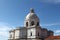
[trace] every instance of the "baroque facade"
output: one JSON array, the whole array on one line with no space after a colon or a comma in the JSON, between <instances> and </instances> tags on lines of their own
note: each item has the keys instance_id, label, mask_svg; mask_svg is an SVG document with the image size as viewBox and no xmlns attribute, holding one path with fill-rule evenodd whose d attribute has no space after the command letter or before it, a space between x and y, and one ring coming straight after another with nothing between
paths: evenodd
<instances>
[{"instance_id":1,"label":"baroque facade","mask_svg":"<svg viewBox=\"0 0 60 40\"><path fill-rule=\"evenodd\" d=\"M25 18L24 25L24 27L18 27L15 29L10 30L9 32L10 36L9 34L9 39L7 40L43 40L48 37L51 36L53 36L53 31L49 30L45 28L43 28L39 25L40 23L40 21L37 15L35 14L34 9L31 8L29 13L28 14Z\"/></svg>"}]
</instances>

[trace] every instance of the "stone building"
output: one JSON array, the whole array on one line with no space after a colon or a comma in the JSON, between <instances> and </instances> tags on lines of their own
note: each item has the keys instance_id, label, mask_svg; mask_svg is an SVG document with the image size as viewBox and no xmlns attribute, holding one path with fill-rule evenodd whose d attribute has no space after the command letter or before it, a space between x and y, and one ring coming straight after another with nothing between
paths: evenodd
<instances>
[{"instance_id":1,"label":"stone building","mask_svg":"<svg viewBox=\"0 0 60 40\"><path fill-rule=\"evenodd\" d=\"M30 9L30 11L26 17L25 16L24 27L18 27L15 29L10 30L9 32L10 36L9 34L9 39L7 40L43 40L47 37L51 35L52 37L53 35L53 31L50 31L45 28L42 28L40 25L40 21L37 15L35 14L34 9Z\"/></svg>"}]
</instances>

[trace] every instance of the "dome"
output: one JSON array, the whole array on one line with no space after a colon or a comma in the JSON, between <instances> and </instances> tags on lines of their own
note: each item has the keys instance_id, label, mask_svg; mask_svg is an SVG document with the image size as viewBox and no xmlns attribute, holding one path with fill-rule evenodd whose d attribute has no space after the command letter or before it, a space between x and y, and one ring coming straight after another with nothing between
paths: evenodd
<instances>
[{"instance_id":1,"label":"dome","mask_svg":"<svg viewBox=\"0 0 60 40\"><path fill-rule=\"evenodd\" d=\"M36 19L34 18L39 19L35 13L33 9L30 9L30 13L26 16L26 20L33 18Z\"/></svg>"},{"instance_id":2,"label":"dome","mask_svg":"<svg viewBox=\"0 0 60 40\"><path fill-rule=\"evenodd\" d=\"M31 8L29 13L26 17L24 23L24 24L27 28L29 26L30 27L34 27L34 25L37 26L39 26L40 21L38 17L35 13L33 9Z\"/></svg>"}]
</instances>

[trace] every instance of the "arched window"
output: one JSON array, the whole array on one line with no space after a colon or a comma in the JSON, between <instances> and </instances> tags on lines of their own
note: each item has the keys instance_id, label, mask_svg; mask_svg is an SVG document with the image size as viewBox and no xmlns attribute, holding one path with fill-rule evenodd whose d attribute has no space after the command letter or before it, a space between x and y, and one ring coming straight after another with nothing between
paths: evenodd
<instances>
[{"instance_id":1,"label":"arched window","mask_svg":"<svg viewBox=\"0 0 60 40\"><path fill-rule=\"evenodd\" d=\"M26 26L28 26L28 22L26 22Z\"/></svg>"},{"instance_id":2,"label":"arched window","mask_svg":"<svg viewBox=\"0 0 60 40\"><path fill-rule=\"evenodd\" d=\"M39 26L39 22L37 22L37 26Z\"/></svg>"},{"instance_id":3,"label":"arched window","mask_svg":"<svg viewBox=\"0 0 60 40\"><path fill-rule=\"evenodd\" d=\"M32 27L34 25L34 21L32 21L31 24Z\"/></svg>"},{"instance_id":4,"label":"arched window","mask_svg":"<svg viewBox=\"0 0 60 40\"><path fill-rule=\"evenodd\" d=\"M31 35L32 37L32 33L31 31Z\"/></svg>"}]
</instances>

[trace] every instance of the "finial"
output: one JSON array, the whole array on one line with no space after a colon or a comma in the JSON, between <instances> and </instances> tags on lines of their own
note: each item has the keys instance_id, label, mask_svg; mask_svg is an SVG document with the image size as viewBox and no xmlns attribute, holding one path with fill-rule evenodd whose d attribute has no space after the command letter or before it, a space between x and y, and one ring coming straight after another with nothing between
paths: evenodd
<instances>
[{"instance_id":1,"label":"finial","mask_svg":"<svg viewBox=\"0 0 60 40\"><path fill-rule=\"evenodd\" d=\"M34 9L32 8L30 8L30 12L33 13L34 13Z\"/></svg>"}]
</instances>

